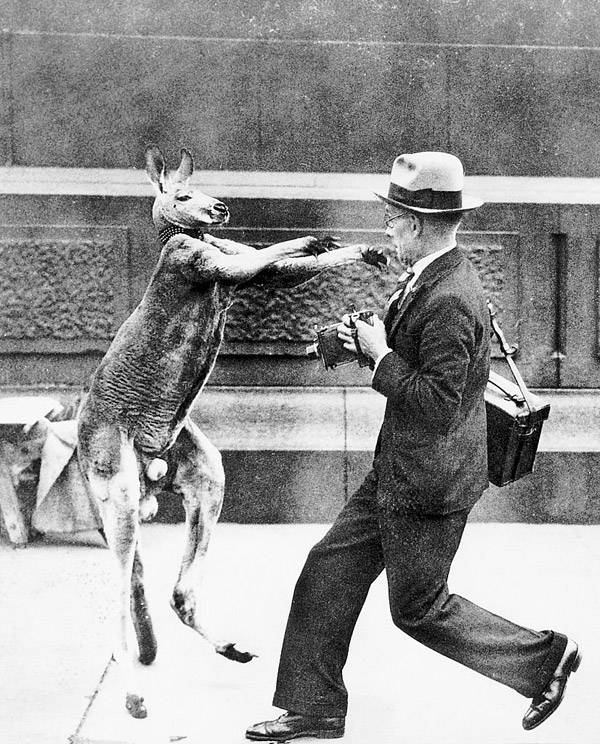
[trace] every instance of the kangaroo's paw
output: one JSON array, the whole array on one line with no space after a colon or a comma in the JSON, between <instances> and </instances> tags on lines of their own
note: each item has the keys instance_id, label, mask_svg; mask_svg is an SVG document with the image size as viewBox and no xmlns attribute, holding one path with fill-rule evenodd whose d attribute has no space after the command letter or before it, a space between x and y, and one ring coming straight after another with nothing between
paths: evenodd
<instances>
[{"instance_id":1,"label":"kangaroo's paw","mask_svg":"<svg viewBox=\"0 0 600 744\"><path fill-rule=\"evenodd\" d=\"M147 718L147 710L144 704L144 698L138 695L130 693L127 693L126 700L126 708L132 717L138 719Z\"/></svg>"},{"instance_id":2,"label":"kangaroo's paw","mask_svg":"<svg viewBox=\"0 0 600 744\"><path fill-rule=\"evenodd\" d=\"M222 646L217 646L215 649L218 654L222 655L228 659L241 663L247 663L258 656L256 654L246 651L241 651L236 648L234 643L228 643Z\"/></svg>"}]
</instances>

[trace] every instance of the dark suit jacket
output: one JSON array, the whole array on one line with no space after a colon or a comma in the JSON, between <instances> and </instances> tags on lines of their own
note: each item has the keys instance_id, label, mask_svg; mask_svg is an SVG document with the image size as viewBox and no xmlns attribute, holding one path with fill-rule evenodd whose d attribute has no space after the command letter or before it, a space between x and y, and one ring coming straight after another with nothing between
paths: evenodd
<instances>
[{"instance_id":1,"label":"dark suit jacket","mask_svg":"<svg viewBox=\"0 0 600 744\"><path fill-rule=\"evenodd\" d=\"M393 351L382 359L373 377L372 387L387 398L386 410L375 453L374 467L378 475L378 490L383 498L394 500L423 513L441 514L472 506L488 485L487 469L486 421L484 394L489 372L490 332L486 299L474 266L458 247L441 256L425 268L414 289L399 307L390 327L388 342Z\"/></svg>"}]
</instances>

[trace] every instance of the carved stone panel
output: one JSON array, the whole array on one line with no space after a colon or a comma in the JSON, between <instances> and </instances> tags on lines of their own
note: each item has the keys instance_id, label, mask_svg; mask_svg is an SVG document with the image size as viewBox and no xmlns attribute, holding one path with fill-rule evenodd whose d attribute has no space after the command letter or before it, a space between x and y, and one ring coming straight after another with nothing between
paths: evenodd
<instances>
[{"instance_id":1,"label":"carved stone panel","mask_svg":"<svg viewBox=\"0 0 600 744\"><path fill-rule=\"evenodd\" d=\"M32 226L2 225L0 232L0 352L41 353L78 353L92 350L105 349L128 313L129 303L128 274L128 256L129 248L127 228L118 226L103 227L38 225Z\"/></svg>"},{"instance_id":2,"label":"carved stone panel","mask_svg":"<svg viewBox=\"0 0 600 744\"><path fill-rule=\"evenodd\" d=\"M300 353L304 344L314 340L314 327L337 322L341 315L353 306L357 309L371 309L381 312L387 298L394 288L395 282L393 273L383 273L361 262L326 272L296 288L255 287L240 290L230 311L226 332L227 350L254 353ZM233 239L259 247L309 234L321 236L330 232L317 229L300 231L280 229L248 229L238 230L232 229L228 231ZM384 248L386 240L380 230L344 230L335 232L342 243L366 243Z\"/></svg>"},{"instance_id":3,"label":"carved stone panel","mask_svg":"<svg viewBox=\"0 0 600 744\"><path fill-rule=\"evenodd\" d=\"M341 315L353 306L357 309L371 309L383 316L387 299L393 292L401 269L394 260L386 273L360 263L329 271L299 287L291 288L247 288L239 291L230 312L226 332L226 350L235 353L303 353L303 346L314 339L314 327L337 322ZM479 272L488 295L498 310L498 316L511 342L517 342L518 294L518 277L517 264L518 234L505 232L468 232L460 234L460 243L468 253ZM231 230L227 231L232 238L258 247L306 234L323 235L326 231L316 230L300 232L284 230ZM335 232L342 243L366 243L385 249L389 254L389 243L380 230L343 230Z\"/></svg>"},{"instance_id":4,"label":"carved stone panel","mask_svg":"<svg viewBox=\"0 0 600 744\"><path fill-rule=\"evenodd\" d=\"M497 313L497 318L510 344L519 344L520 292L520 276L518 268L519 234L511 232L489 232L468 232L460 234L459 240L477 269L486 293ZM493 356L503 356L494 340L492 350Z\"/></svg>"}]
</instances>

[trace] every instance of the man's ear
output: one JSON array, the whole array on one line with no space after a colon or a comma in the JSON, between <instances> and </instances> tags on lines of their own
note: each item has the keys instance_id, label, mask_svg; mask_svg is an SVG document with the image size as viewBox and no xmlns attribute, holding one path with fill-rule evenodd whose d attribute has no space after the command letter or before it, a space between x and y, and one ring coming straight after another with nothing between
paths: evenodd
<instances>
[{"instance_id":1,"label":"man's ear","mask_svg":"<svg viewBox=\"0 0 600 744\"><path fill-rule=\"evenodd\" d=\"M416 236L420 236L423 230L423 218L418 214L414 212L411 212L410 215L411 224L411 228L413 232Z\"/></svg>"}]
</instances>

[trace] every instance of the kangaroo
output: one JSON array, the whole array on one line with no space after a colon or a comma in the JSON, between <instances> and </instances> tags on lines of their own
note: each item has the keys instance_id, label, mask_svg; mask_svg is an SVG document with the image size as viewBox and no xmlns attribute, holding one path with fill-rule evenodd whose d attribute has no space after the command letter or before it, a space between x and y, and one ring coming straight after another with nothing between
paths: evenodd
<instances>
[{"instance_id":1,"label":"kangaroo","mask_svg":"<svg viewBox=\"0 0 600 744\"><path fill-rule=\"evenodd\" d=\"M219 452L188 416L192 404L209 377L221 345L227 312L237 287L254 282L264 286L301 284L325 269L361 261L380 267L386 263L382 252L362 245L341 246L331 239L320 240L310 235L260 249L208 235L207 229L226 225L230 215L227 205L189 185L194 167L191 152L182 148L180 164L175 172L168 172L162 153L156 145L146 147L146 171L156 193L151 213L163 250L140 303L120 328L93 377L78 415L78 456L82 474L100 510L108 546L116 558L119 575L119 639L113 657L122 673L126 708L134 718L146 718L147 710L133 674L133 660L128 650L127 629L132 618L141 663L150 665L157 654L157 644L144 591L139 522L155 515L157 491L168 491L182 497L185 513L186 545L170 604L183 623L196 631L225 657L245 664L255 655L237 648L233 642L215 639L205 630L201 617L201 585L203 564L213 528L220 514L224 492L224 473Z\"/></svg>"}]
</instances>

